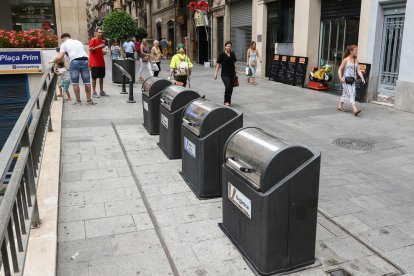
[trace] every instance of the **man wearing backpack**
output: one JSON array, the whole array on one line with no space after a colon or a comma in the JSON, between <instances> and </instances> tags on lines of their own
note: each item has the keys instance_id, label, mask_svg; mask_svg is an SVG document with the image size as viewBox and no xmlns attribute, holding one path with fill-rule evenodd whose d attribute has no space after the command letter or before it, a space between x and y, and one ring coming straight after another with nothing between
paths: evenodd
<instances>
[{"instance_id":1,"label":"man wearing backpack","mask_svg":"<svg viewBox=\"0 0 414 276\"><path fill-rule=\"evenodd\" d=\"M178 44L178 53L172 57L172 59L170 64L170 68L169 79L174 76L174 80L177 82L183 83L184 88L187 84L187 80L190 78L193 65L191 62L190 58L185 54L184 45L182 44Z\"/></svg>"}]
</instances>

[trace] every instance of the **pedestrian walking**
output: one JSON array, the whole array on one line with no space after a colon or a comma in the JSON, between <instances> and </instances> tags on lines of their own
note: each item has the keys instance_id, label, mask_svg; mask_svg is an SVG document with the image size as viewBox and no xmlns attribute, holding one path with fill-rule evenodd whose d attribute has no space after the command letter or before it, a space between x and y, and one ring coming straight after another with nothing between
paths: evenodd
<instances>
[{"instance_id":1,"label":"pedestrian walking","mask_svg":"<svg viewBox=\"0 0 414 276\"><path fill-rule=\"evenodd\" d=\"M214 77L215 81L217 78L218 72L221 65L221 76L223 83L225 87L224 100L224 105L229 106L231 105L231 98L233 91L233 82L237 74L237 66L236 64L237 60L235 55L232 49L232 42L228 40L225 44L225 50L219 56L216 62Z\"/></svg>"},{"instance_id":2,"label":"pedestrian walking","mask_svg":"<svg viewBox=\"0 0 414 276\"><path fill-rule=\"evenodd\" d=\"M55 71L56 75L58 75L60 82L58 85L60 93L61 94L57 96L63 96L62 91L65 92L67 99L66 97L65 101L69 101L72 99L68 90L70 85L70 72L66 69L65 64L63 61L57 63L57 67Z\"/></svg>"},{"instance_id":3,"label":"pedestrian walking","mask_svg":"<svg viewBox=\"0 0 414 276\"><path fill-rule=\"evenodd\" d=\"M161 70L161 58L164 58L165 60L165 57L161 52L160 48L160 44L158 40L154 40L154 45L151 50L151 65L153 73L154 76L158 76L158 75Z\"/></svg>"},{"instance_id":4,"label":"pedestrian walking","mask_svg":"<svg viewBox=\"0 0 414 276\"><path fill-rule=\"evenodd\" d=\"M136 60L139 60L140 54L140 44L141 46L140 38L139 40L136 36L134 43L134 49L135 51L134 56Z\"/></svg>"},{"instance_id":5,"label":"pedestrian walking","mask_svg":"<svg viewBox=\"0 0 414 276\"><path fill-rule=\"evenodd\" d=\"M160 42L161 43L162 55L165 57L167 57L168 53L167 52L167 41L165 37L164 36Z\"/></svg>"},{"instance_id":6,"label":"pedestrian walking","mask_svg":"<svg viewBox=\"0 0 414 276\"><path fill-rule=\"evenodd\" d=\"M359 68L359 63L357 59L358 49L358 45L351 45L346 48L344 58L338 70L338 75L342 84L343 89L342 94L338 108L337 107L338 111L344 112L346 111L343 107L344 103L350 104L352 108L353 113L356 117L362 111L356 107L355 101L355 97L356 93L355 86L357 79L357 75L359 76L363 84L365 84L365 80L363 75Z\"/></svg>"},{"instance_id":7,"label":"pedestrian walking","mask_svg":"<svg viewBox=\"0 0 414 276\"><path fill-rule=\"evenodd\" d=\"M117 41L114 41L112 44L112 45L110 49L110 55L112 59L112 60L116 60L120 58L121 54L121 50L119 45Z\"/></svg>"},{"instance_id":8,"label":"pedestrian walking","mask_svg":"<svg viewBox=\"0 0 414 276\"><path fill-rule=\"evenodd\" d=\"M256 48L256 42L254 41L252 41L248 50L247 51L247 61L246 66L249 67L251 75L249 76L248 77L247 81L252 84L255 85L256 85L255 77L257 65L257 63L259 60L261 64L262 62L262 60L260 56L259 52Z\"/></svg>"},{"instance_id":9,"label":"pedestrian walking","mask_svg":"<svg viewBox=\"0 0 414 276\"><path fill-rule=\"evenodd\" d=\"M166 54L167 60L172 54L172 42L169 38L167 41L167 56Z\"/></svg>"},{"instance_id":10,"label":"pedestrian walking","mask_svg":"<svg viewBox=\"0 0 414 276\"><path fill-rule=\"evenodd\" d=\"M127 58L134 59L134 42L130 39L132 38L128 38L123 44L124 51L125 53L125 57Z\"/></svg>"},{"instance_id":11,"label":"pedestrian walking","mask_svg":"<svg viewBox=\"0 0 414 276\"><path fill-rule=\"evenodd\" d=\"M184 44L179 44L177 45L178 51L178 53L172 57L172 59L170 63L170 67L169 80L174 77L174 80L180 84L181 82L184 87L185 87L191 76L192 70L193 65L190 59L186 54Z\"/></svg>"},{"instance_id":12,"label":"pedestrian walking","mask_svg":"<svg viewBox=\"0 0 414 276\"><path fill-rule=\"evenodd\" d=\"M103 81L105 77L105 62L103 57L105 53L102 49L106 46L103 38L103 32L102 28L98 27L95 33L95 37L90 41L89 46L90 53L89 62L89 66L91 70L92 82L92 94L94 98L98 98L101 96L110 96L104 92L103 87ZM96 82L98 78L99 84L99 95L96 91Z\"/></svg>"},{"instance_id":13,"label":"pedestrian walking","mask_svg":"<svg viewBox=\"0 0 414 276\"><path fill-rule=\"evenodd\" d=\"M148 43L146 39L143 39L140 46L140 50L141 54L140 63L141 63L139 71L139 78L142 82L144 80L142 76L142 70L145 65L148 69L150 76L153 76L153 72L151 67L150 58L151 52L148 46Z\"/></svg>"},{"instance_id":14,"label":"pedestrian walking","mask_svg":"<svg viewBox=\"0 0 414 276\"><path fill-rule=\"evenodd\" d=\"M74 92L76 99L73 104L81 105L79 82L80 76L85 86L85 90L87 101L87 105L95 105L96 103L92 101L91 96L90 77L90 73L88 65L88 55L84 49L84 45L80 41L72 39L69 33L64 33L60 36L63 42L60 48L60 53L50 62L55 63L59 61L63 61L65 54L67 54L69 58L70 62L70 78L73 86Z\"/></svg>"}]
</instances>

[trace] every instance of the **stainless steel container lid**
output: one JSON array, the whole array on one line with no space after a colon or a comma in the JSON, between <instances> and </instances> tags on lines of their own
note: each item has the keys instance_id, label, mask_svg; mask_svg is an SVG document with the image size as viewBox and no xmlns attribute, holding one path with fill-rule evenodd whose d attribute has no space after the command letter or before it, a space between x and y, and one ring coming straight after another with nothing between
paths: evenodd
<instances>
[{"instance_id":1,"label":"stainless steel container lid","mask_svg":"<svg viewBox=\"0 0 414 276\"><path fill-rule=\"evenodd\" d=\"M167 86L171 85L171 82L165 79L163 79L159 77L149 77L143 82L141 90L142 90L142 94L146 95L148 97L152 97L163 91Z\"/></svg>"},{"instance_id":2,"label":"stainless steel container lid","mask_svg":"<svg viewBox=\"0 0 414 276\"><path fill-rule=\"evenodd\" d=\"M312 152L305 148L300 146L294 146L283 140L265 132L258 128L249 127L238 130L230 137L225 148L225 162L231 169L244 178L246 178L254 188L262 191L267 189L278 182L289 174L307 160L313 156ZM275 181L276 183L270 183Z\"/></svg>"},{"instance_id":3,"label":"stainless steel container lid","mask_svg":"<svg viewBox=\"0 0 414 276\"><path fill-rule=\"evenodd\" d=\"M183 93L194 94L198 95L199 94L182 86L170 85L164 89L161 95L161 100L160 98L161 103L167 110L172 111L172 107L174 100L178 97L183 95ZM188 95L191 101L192 100L196 97L193 95ZM187 103L189 102L187 99Z\"/></svg>"},{"instance_id":4,"label":"stainless steel container lid","mask_svg":"<svg viewBox=\"0 0 414 276\"><path fill-rule=\"evenodd\" d=\"M225 124L234 118L238 116L237 112L230 108L202 98L195 100L188 104L183 113L183 126L187 128L197 136L202 137L213 131L217 129L221 126Z\"/></svg>"}]
</instances>

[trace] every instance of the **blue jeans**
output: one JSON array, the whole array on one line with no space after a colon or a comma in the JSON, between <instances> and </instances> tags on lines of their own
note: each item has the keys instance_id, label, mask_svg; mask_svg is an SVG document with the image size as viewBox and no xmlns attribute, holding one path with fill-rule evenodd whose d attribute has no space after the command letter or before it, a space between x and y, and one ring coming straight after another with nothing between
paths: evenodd
<instances>
[{"instance_id":1,"label":"blue jeans","mask_svg":"<svg viewBox=\"0 0 414 276\"><path fill-rule=\"evenodd\" d=\"M90 73L88 65L88 60L72 60L70 64L70 71L71 81L73 85L78 85L79 83L79 77L81 77L84 84L90 84Z\"/></svg>"}]
</instances>

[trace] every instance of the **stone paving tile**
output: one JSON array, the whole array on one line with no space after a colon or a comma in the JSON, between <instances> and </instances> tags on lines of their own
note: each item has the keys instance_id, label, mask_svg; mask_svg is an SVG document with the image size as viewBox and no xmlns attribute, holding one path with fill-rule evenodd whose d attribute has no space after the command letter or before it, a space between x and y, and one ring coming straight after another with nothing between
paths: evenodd
<instances>
[{"instance_id":1,"label":"stone paving tile","mask_svg":"<svg viewBox=\"0 0 414 276\"><path fill-rule=\"evenodd\" d=\"M82 192L71 192L67 193L60 193L59 198L59 205L62 206L70 206L83 205L85 204L84 193Z\"/></svg>"},{"instance_id":2,"label":"stone paving tile","mask_svg":"<svg viewBox=\"0 0 414 276\"><path fill-rule=\"evenodd\" d=\"M85 223L86 237L89 238L118 234L133 232L137 230L133 219L131 215L126 215L122 216L118 216L86 220Z\"/></svg>"},{"instance_id":3,"label":"stone paving tile","mask_svg":"<svg viewBox=\"0 0 414 276\"><path fill-rule=\"evenodd\" d=\"M391 226L392 227L387 227L376 229L371 230L360 233L360 237L364 240L366 240L371 244L378 248L384 252L412 245L414 245L414 238L413 238L406 234Z\"/></svg>"},{"instance_id":4,"label":"stone paving tile","mask_svg":"<svg viewBox=\"0 0 414 276\"><path fill-rule=\"evenodd\" d=\"M323 240L323 243L333 251L340 257L346 260L350 260L367 256L373 255L373 253L364 246L359 243L351 237L336 237L329 239Z\"/></svg>"},{"instance_id":5,"label":"stone paving tile","mask_svg":"<svg viewBox=\"0 0 414 276\"><path fill-rule=\"evenodd\" d=\"M105 217L105 213L104 204L102 203L98 203L94 204L90 204L77 206L59 207L59 221L62 222L66 222L84 220Z\"/></svg>"},{"instance_id":6,"label":"stone paving tile","mask_svg":"<svg viewBox=\"0 0 414 276\"><path fill-rule=\"evenodd\" d=\"M79 181L65 182L61 181L60 186L60 192L63 193L77 192L94 191L101 189L99 180L88 180L86 181Z\"/></svg>"},{"instance_id":7,"label":"stone paving tile","mask_svg":"<svg viewBox=\"0 0 414 276\"><path fill-rule=\"evenodd\" d=\"M116 169L112 168L108 169L101 169L93 170L83 171L82 176L82 180L97 179L102 179L115 178L119 176Z\"/></svg>"},{"instance_id":8,"label":"stone paving tile","mask_svg":"<svg viewBox=\"0 0 414 276\"><path fill-rule=\"evenodd\" d=\"M112 239L109 235L105 237L102 237L86 239L69 241L64 242L60 242L58 248L58 260L59 264L72 263L77 263L93 261L100 258L114 255L113 254L111 240ZM70 259L77 253L79 254L75 259Z\"/></svg>"},{"instance_id":9,"label":"stone paving tile","mask_svg":"<svg viewBox=\"0 0 414 276\"><path fill-rule=\"evenodd\" d=\"M89 266L88 262L67 263L62 263L60 261L57 270L57 275L62 276L88 276L89 274Z\"/></svg>"},{"instance_id":10,"label":"stone paving tile","mask_svg":"<svg viewBox=\"0 0 414 276\"><path fill-rule=\"evenodd\" d=\"M141 231L115 235L111 237L111 243L114 255L116 256L132 254L137 253L144 253L151 250L157 249L161 249L161 245L154 229L150 229Z\"/></svg>"},{"instance_id":11,"label":"stone paving tile","mask_svg":"<svg viewBox=\"0 0 414 276\"><path fill-rule=\"evenodd\" d=\"M111 189L97 190L84 192L84 196L86 204L91 204L95 203L108 202L122 200L127 199L124 188L120 188L118 189Z\"/></svg>"},{"instance_id":12,"label":"stone paving tile","mask_svg":"<svg viewBox=\"0 0 414 276\"><path fill-rule=\"evenodd\" d=\"M404 268L408 275L414 275L414 264L413 260L414 252L414 246L409 246L403 248L391 251L385 252L384 255L389 258L398 265Z\"/></svg>"},{"instance_id":13,"label":"stone paving tile","mask_svg":"<svg viewBox=\"0 0 414 276\"><path fill-rule=\"evenodd\" d=\"M145 213L134 214L132 215L137 231L146 230L154 228L154 226L148 214L148 213L143 212Z\"/></svg>"},{"instance_id":14,"label":"stone paving tile","mask_svg":"<svg viewBox=\"0 0 414 276\"><path fill-rule=\"evenodd\" d=\"M145 213L146 211L145 207L141 199L135 198L134 199L106 202L104 203L106 215L109 217L114 216L126 215L127 214Z\"/></svg>"},{"instance_id":15,"label":"stone paving tile","mask_svg":"<svg viewBox=\"0 0 414 276\"><path fill-rule=\"evenodd\" d=\"M59 223L58 228L58 242L62 242L67 241L84 239L86 238L85 231L85 225L84 221L76 221L72 222L63 223L65 222L63 222Z\"/></svg>"},{"instance_id":16,"label":"stone paving tile","mask_svg":"<svg viewBox=\"0 0 414 276\"><path fill-rule=\"evenodd\" d=\"M100 181L101 185L101 189L105 190L122 188L131 187L136 187L136 185L133 178L129 176L125 176L127 177L110 178L106 179L101 179Z\"/></svg>"},{"instance_id":17,"label":"stone paving tile","mask_svg":"<svg viewBox=\"0 0 414 276\"><path fill-rule=\"evenodd\" d=\"M101 276L103 275L108 276L131 275L151 275L151 271L145 259L142 258L142 255L138 254L132 254L128 255L118 256L113 256L104 258L100 258L96 260L89 262L89 276Z\"/></svg>"}]
</instances>

